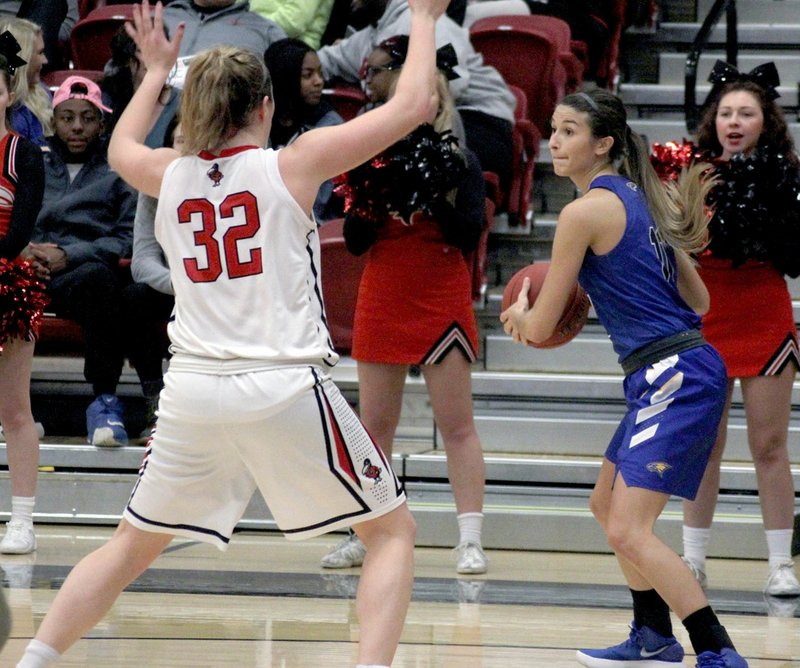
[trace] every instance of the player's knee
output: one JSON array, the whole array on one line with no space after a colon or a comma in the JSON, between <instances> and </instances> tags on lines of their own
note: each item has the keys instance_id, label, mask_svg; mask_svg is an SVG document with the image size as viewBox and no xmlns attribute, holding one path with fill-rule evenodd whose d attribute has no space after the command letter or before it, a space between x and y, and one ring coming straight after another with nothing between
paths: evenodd
<instances>
[{"instance_id":1,"label":"player's knee","mask_svg":"<svg viewBox=\"0 0 800 668\"><path fill-rule=\"evenodd\" d=\"M609 519L605 527L608 544L616 554L635 564L638 560L639 549L642 543L637 534L628 524L620 520L613 519Z\"/></svg>"},{"instance_id":2,"label":"player's knee","mask_svg":"<svg viewBox=\"0 0 800 668\"><path fill-rule=\"evenodd\" d=\"M768 466L776 462L788 459L788 454L786 432L774 432L764 435L755 442L752 447L752 454L755 465Z\"/></svg>"},{"instance_id":3,"label":"player's knee","mask_svg":"<svg viewBox=\"0 0 800 668\"><path fill-rule=\"evenodd\" d=\"M410 541L413 546L416 539L416 535L417 527L416 522L413 516L405 505L405 512L401 513L398 524L398 535L402 536L406 541Z\"/></svg>"}]
</instances>

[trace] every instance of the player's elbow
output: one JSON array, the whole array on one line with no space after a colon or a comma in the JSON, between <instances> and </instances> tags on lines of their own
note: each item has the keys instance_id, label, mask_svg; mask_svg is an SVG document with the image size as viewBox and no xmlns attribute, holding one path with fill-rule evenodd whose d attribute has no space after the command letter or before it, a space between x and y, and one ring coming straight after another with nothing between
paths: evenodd
<instances>
[{"instance_id":1,"label":"player's elbow","mask_svg":"<svg viewBox=\"0 0 800 668\"><path fill-rule=\"evenodd\" d=\"M705 300L696 303L692 305L693 309L697 315L702 316L707 314L710 308L710 299L706 298Z\"/></svg>"}]
</instances>

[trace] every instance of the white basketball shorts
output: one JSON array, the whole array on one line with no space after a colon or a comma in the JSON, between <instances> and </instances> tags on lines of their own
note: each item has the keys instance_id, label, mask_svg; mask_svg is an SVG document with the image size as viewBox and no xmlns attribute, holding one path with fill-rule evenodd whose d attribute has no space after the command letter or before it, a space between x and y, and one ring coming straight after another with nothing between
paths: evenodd
<instances>
[{"instance_id":1,"label":"white basketball shorts","mask_svg":"<svg viewBox=\"0 0 800 668\"><path fill-rule=\"evenodd\" d=\"M124 518L138 529L180 535L216 544L223 550L257 486L281 529L289 539L299 540L378 517L405 503L405 495L390 466L336 386L320 367L302 366L224 375L168 370L159 403L157 425L145 455L139 476L124 512Z\"/></svg>"}]
</instances>

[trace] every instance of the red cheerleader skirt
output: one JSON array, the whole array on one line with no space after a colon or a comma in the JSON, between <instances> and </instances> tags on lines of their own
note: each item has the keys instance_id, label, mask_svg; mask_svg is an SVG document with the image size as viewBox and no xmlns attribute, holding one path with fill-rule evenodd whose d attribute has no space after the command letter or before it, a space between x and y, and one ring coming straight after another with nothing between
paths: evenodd
<instances>
[{"instance_id":1,"label":"red cheerleader skirt","mask_svg":"<svg viewBox=\"0 0 800 668\"><path fill-rule=\"evenodd\" d=\"M710 311L703 317L702 326L703 335L720 353L727 367L728 378L737 378L779 374L788 363L800 368L800 357L792 304L785 279L770 263L749 261L734 270L729 260L720 260L707 255L701 257L699 273L710 293Z\"/></svg>"},{"instance_id":2,"label":"red cheerleader skirt","mask_svg":"<svg viewBox=\"0 0 800 668\"><path fill-rule=\"evenodd\" d=\"M393 217L381 229L379 238L371 248L359 288L354 323L352 357L359 361L410 365L439 363L453 348L459 350L469 362L475 361L477 348L477 326L471 299L471 279L461 250L444 243L438 224L423 215L415 214L411 226Z\"/></svg>"}]
</instances>

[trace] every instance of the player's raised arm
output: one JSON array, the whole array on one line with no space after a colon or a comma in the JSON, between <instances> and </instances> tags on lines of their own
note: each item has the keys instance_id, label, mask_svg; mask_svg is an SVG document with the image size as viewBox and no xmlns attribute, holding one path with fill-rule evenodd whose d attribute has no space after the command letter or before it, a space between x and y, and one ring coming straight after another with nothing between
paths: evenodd
<instances>
[{"instance_id":1,"label":"player's raised arm","mask_svg":"<svg viewBox=\"0 0 800 668\"><path fill-rule=\"evenodd\" d=\"M314 192L321 182L349 170L362 163L403 137L420 124L430 119L436 110L435 83L436 79L434 31L436 22L449 4L448 0L410 0L409 5L412 11L408 55L394 95L387 103L342 125L314 130L305 134L281 152L280 165L281 173L289 189L304 209L310 209L309 191Z\"/></svg>"},{"instance_id":2,"label":"player's raised arm","mask_svg":"<svg viewBox=\"0 0 800 668\"><path fill-rule=\"evenodd\" d=\"M141 52L141 61L146 70L144 78L115 126L109 146L108 157L110 165L134 188L156 198L159 194L162 176L167 165L179 154L172 149L151 149L143 144L149 130L153 112L168 76L175 63L184 31L183 24L179 25L171 40L165 36L162 17L163 9L161 2L157 2L152 13L149 0L144 0L141 5L135 5L133 9L133 22L126 24L126 29Z\"/></svg>"}]
</instances>

